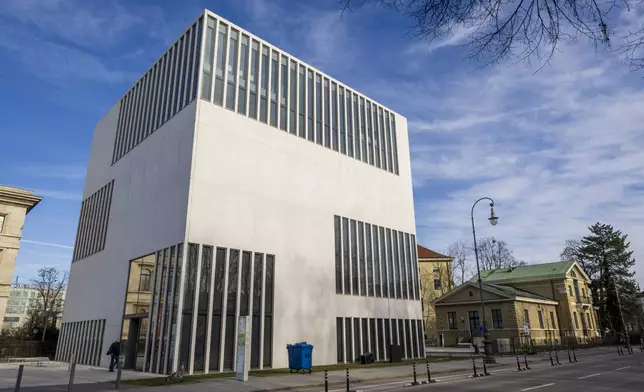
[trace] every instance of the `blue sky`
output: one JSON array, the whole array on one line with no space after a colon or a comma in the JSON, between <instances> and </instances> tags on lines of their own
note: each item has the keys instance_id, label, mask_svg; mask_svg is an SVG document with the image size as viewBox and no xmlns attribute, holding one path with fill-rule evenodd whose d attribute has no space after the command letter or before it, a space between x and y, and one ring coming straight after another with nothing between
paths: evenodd
<instances>
[{"instance_id":1,"label":"blue sky","mask_svg":"<svg viewBox=\"0 0 644 392\"><path fill-rule=\"evenodd\" d=\"M486 209L483 205L476 215L479 235L504 239L519 258L533 263L557 260L565 240L585 236L588 226L597 221L611 223L629 235L636 258L644 256L644 242L637 234L644 232L644 136L643 73L631 73L614 54L582 41L562 46L554 61L535 74L540 64L505 63L485 68L466 58L467 50L462 45L468 29L457 29L443 40L431 43L416 40L409 35L410 20L391 11L370 7L342 14L337 0L300 1L294 0L193 0L173 1L3 0L0 4L0 100L4 103L0 128L5 147L0 155L0 183L34 190L45 198L28 216L15 274L27 280L42 264L68 268L75 235L85 171L94 124L204 8L208 8L408 117L409 123L418 236L420 243L440 251L456 240L470 239L469 210L473 201L482 196L494 197L501 223L494 228L485 225ZM642 6L617 16L623 31L644 21ZM637 264L639 282L644 285L644 261Z\"/></svg>"}]
</instances>

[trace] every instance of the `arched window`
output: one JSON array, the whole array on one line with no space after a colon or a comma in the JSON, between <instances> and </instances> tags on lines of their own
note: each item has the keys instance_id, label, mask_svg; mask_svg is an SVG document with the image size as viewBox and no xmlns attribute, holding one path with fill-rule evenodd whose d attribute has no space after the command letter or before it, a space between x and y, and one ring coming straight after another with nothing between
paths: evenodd
<instances>
[{"instance_id":1,"label":"arched window","mask_svg":"<svg viewBox=\"0 0 644 392\"><path fill-rule=\"evenodd\" d=\"M146 291L146 292L150 291L151 275L151 271L148 269L142 269L141 271L139 285L139 291Z\"/></svg>"}]
</instances>

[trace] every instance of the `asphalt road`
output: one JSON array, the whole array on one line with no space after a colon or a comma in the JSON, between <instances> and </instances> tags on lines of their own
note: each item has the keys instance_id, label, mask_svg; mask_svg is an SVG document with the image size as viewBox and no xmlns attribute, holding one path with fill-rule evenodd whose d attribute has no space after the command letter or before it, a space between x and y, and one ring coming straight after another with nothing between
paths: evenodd
<instances>
[{"instance_id":1,"label":"asphalt road","mask_svg":"<svg viewBox=\"0 0 644 392\"><path fill-rule=\"evenodd\" d=\"M492 391L515 392L601 392L608 391L631 392L644 392L644 354L638 351L631 355L620 357L616 355L599 355L595 357L585 358L577 363L570 364L562 362L560 366L550 367L543 364L539 366L532 366L532 370L519 371L508 369L493 371L491 376L465 379L466 375L455 375L440 377L437 383L427 385L407 386L400 382L395 382L378 385L367 385L355 386L356 390L367 392L387 392L394 391L417 392L447 392Z\"/></svg>"}]
</instances>

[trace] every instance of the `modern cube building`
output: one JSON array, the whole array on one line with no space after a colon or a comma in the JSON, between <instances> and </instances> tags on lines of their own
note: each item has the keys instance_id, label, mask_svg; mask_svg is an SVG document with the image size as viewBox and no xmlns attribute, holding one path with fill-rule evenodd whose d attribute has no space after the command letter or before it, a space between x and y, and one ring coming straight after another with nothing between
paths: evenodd
<instances>
[{"instance_id":1,"label":"modern cube building","mask_svg":"<svg viewBox=\"0 0 644 392\"><path fill-rule=\"evenodd\" d=\"M409 146L406 119L382 105L215 14L205 11L96 125L91 148L57 359L107 366L106 347L117 338L122 338L125 367L150 372L220 372L234 369L239 316L250 315L251 369L288 367L286 344L304 341L314 345L313 364L354 362L362 353L373 352L377 360L389 359L390 345L401 346L403 358L424 357L422 314L419 290Z\"/></svg>"}]
</instances>

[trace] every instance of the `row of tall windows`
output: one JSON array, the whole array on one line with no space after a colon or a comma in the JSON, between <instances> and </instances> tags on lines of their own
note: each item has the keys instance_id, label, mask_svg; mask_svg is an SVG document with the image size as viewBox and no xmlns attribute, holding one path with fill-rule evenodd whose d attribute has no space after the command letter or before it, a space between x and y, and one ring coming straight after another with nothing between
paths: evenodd
<instances>
[{"instance_id":1,"label":"row of tall windows","mask_svg":"<svg viewBox=\"0 0 644 392\"><path fill-rule=\"evenodd\" d=\"M112 160L113 164L139 144L196 98L198 84L199 70L198 61L200 53L203 18L199 18L170 48L125 95L119 102L119 112ZM209 58L205 55L203 79L211 78L211 74L207 75L205 71Z\"/></svg>"},{"instance_id":2,"label":"row of tall windows","mask_svg":"<svg viewBox=\"0 0 644 392\"><path fill-rule=\"evenodd\" d=\"M103 250L105 246L109 218L114 184L114 179L82 202L72 261L74 262L81 259Z\"/></svg>"},{"instance_id":3,"label":"row of tall windows","mask_svg":"<svg viewBox=\"0 0 644 392\"><path fill-rule=\"evenodd\" d=\"M251 341L251 367L259 369L272 366L273 340L274 275L275 256L244 250L189 243L186 250L182 244L167 248L131 262L122 338L124 342L122 355L126 358L125 363L142 364L142 371L165 374L180 369L189 372L218 372L235 370L236 345L235 338L238 328L239 316L250 316L251 322L247 328ZM132 328L132 321L143 316L149 320L150 328L143 328L138 324ZM147 283L150 270L152 268L151 282ZM141 292L141 288L147 288L149 292Z\"/></svg>"},{"instance_id":4,"label":"row of tall windows","mask_svg":"<svg viewBox=\"0 0 644 392\"><path fill-rule=\"evenodd\" d=\"M415 300L420 300L418 277L418 269L416 253L416 242L415 235L335 215L334 220L335 270L336 293L341 294Z\"/></svg>"},{"instance_id":5,"label":"row of tall windows","mask_svg":"<svg viewBox=\"0 0 644 392\"><path fill-rule=\"evenodd\" d=\"M362 354L373 353L376 361L384 361L389 359L392 345L401 345L403 359L425 358L422 320L404 319L360 318L337 317L336 322L336 337L337 363L359 362Z\"/></svg>"},{"instance_id":6,"label":"row of tall windows","mask_svg":"<svg viewBox=\"0 0 644 392\"><path fill-rule=\"evenodd\" d=\"M69 322L65 322L61 326L55 360L64 362L71 361L72 355L78 364L98 366L102 357L104 332L105 328L105 319L98 319Z\"/></svg>"},{"instance_id":7,"label":"row of tall windows","mask_svg":"<svg viewBox=\"0 0 644 392\"><path fill-rule=\"evenodd\" d=\"M203 69L201 98L289 133L357 159L383 170L398 174L398 156L395 114L300 62L224 21L209 16L207 21L205 54L203 58Z\"/></svg>"}]
</instances>

